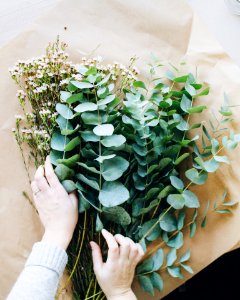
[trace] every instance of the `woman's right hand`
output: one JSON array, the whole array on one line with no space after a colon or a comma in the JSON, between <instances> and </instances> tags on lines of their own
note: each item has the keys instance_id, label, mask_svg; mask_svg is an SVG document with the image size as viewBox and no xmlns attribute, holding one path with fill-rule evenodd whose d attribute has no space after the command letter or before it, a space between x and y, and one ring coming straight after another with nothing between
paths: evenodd
<instances>
[{"instance_id":1,"label":"woman's right hand","mask_svg":"<svg viewBox=\"0 0 240 300\"><path fill-rule=\"evenodd\" d=\"M144 252L140 244L134 243L131 239L118 234L114 236L109 232L103 228L102 233L107 243L108 247L108 254L107 261L103 262L101 251L99 247L95 242L91 242L94 270L96 276L99 284L106 296L108 300L119 300L121 299L128 300L137 299L133 292L131 288L136 266L143 256Z\"/></svg>"}]
</instances>

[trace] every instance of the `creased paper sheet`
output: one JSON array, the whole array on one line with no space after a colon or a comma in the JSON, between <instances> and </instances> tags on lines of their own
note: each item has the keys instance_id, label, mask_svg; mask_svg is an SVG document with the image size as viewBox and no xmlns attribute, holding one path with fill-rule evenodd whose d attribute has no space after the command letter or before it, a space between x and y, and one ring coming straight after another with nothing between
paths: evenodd
<instances>
[{"instance_id":1,"label":"creased paper sheet","mask_svg":"<svg viewBox=\"0 0 240 300\"><path fill-rule=\"evenodd\" d=\"M33 209L22 195L23 190L30 192L28 180L24 168L20 152L10 129L14 126L14 114L19 112L19 106L15 97L16 87L8 75L8 68L19 59L26 59L42 54L49 41L54 41L57 35L69 44L69 52L75 62L82 53L88 53L97 48L94 54L103 56L106 61L118 61L126 64L133 55L139 57L137 64L143 76L146 64L149 60L149 54L152 52L163 61L178 65L183 60L188 62L187 68L194 71L197 65L199 79L204 81L211 86L211 94L201 99L210 109L201 117L207 120L211 117L211 109L217 111L223 100L223 92L229 93L232 104L238 104L239 100L240 76L240 71L212 37L185 2L180 0L134 0L130 1L118 0L87 0L70 0L60 2L57 7L41 18L27 31L21 34L5 47L0 50L0 99L1 103L0 118L0 166L1 170L0 177L0 295L1 300L5 298L21 270L34 242L41 237L42 230L37 216ZM192 257L190 263L195 273L201 270L224 253L238 246L240 239L240 208L236 208L232 216L221 216L217 214L211 213L206 229L199 229L195 237L191 240L186 237L186 247L192 249ZM227 188L231 199L238 199L240 186L240 156L238 150L230 153L231 165L223 167L217 174L211 175L207 184L203 187L195 189L201 201L213 200ZM153 297L144 294L135 282L134 287L139 300L160 299L184 282L164 275L165 281L164 292ZM235 131L240 131L240 123L235 122L233 126ZM236 119L239 120L240 110L236 107L235 112ZM68 291L63 299L71 299L71 295ZM190 278L186 273L186 279Z\"/></svg>"}]
</instances>

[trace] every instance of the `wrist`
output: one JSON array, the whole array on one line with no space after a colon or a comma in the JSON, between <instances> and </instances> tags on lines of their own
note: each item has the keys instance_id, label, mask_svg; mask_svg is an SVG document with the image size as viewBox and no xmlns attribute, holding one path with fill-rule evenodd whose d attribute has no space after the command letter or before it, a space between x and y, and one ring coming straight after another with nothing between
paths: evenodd
<instances>
[{"instance_id":1,"label":"wrist","mask_svg":"<svg viewBox=\"0 0 240 300\"><path fill-rule=\"evenodd\" d=\"M55 245L65 250L66 250L71 240L72 236L71 236L68 234L60 232L54 232L49 230L45 230L45 232L42 238L42 241L45 242Z\"/></svg>"},{"instance_id":2,"label":"wrist","mask_svg":"<svg viewBox=\"0 0 240 300\"><path fill-rule=\"evenodd\" d=\"M114 295L110 296L107 296L107 300L137 300L137 299L135 295L132 290L131 288L130 290L128 290L124 292Z\"/></svg>"}]
</instances>

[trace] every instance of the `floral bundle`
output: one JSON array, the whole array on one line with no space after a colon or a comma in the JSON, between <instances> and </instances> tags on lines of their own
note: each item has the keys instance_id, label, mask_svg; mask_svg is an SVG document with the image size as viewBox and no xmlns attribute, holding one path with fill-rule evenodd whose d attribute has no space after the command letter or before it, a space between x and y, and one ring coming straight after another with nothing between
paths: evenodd
<instances>
[{"instance_id":1,"label":"floral bundle","mask_svg":"<svg viewBox=\"0 0 240 300\"><path fill-rule=\"evenodd\" d=\"M140 242L145 251L150 243L158 239L159 243L147 254L147 258L138 266L136 275L143 289L154 295L154 287L161 291L164 284L160 273L166 270L171 277L183 278L182 271L194 272L186 262L190 259L190 251L183 252L178 250L183 247L186 227L190 227L190 237L194 236L197 227L198 209L201 205L201 201L191 189L191 185L204 185L208 178L208 174L216 171L222 163L229 163L228 158L219 154L224 149L235 149L240 139L240 135L228 132L224 125L232 120L230 107L226 99L219 112L222 118L210 122L210 130L205 125L207 121L191 124L191 115L201 113L208 108L204 105L196 105L196 99L209 93L209 89L197 82L193 74L179 75L179 71L175 68L166 72L164 76L157 76L158 69L162 66L155 60L149 64L149 78L146 84L137 78L138 72L132 59L128 68L118 63L102 66L100 58L86 59L77 64L68 61L68 56L65 52L66 45L58 41L47 48L46 55L25 62L19 61L10 71L12 77L21 88L17 95L25 116L16 115L16 126L13 130L21 150L27 172L32 161L37 166L43 162L49 153L58 178L68 192L76 190L79 197L79 222L69 249L69 278L59 292L66 288L71 278L73 285L73 292L75 299L104 299L104 295L99 288L93 274L90 253L88 246L90 240L94 240L104 246L100 233L103 227L115 234L120 233ZM229 213L236 202L227 200L225 191L221 202L214 205L213 210L219 213ZM207 212L211 206L208 202L205 213L200 223L203 228L206 224ZM29 152L24 151L24 145L28 145ZM192 215L190 219L185 214Z\"/></svg>"}]
</instances>

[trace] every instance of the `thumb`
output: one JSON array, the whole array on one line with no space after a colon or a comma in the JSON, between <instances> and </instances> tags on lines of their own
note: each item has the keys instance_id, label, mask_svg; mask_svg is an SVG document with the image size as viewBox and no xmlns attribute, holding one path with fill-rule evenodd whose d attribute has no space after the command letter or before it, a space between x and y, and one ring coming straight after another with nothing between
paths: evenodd
<instances>
[{"instance_id":1,"label":"thumb","mask_svg":"<svg viewBox=\"0 0 240 300\"><path fill-rule=\"evenodd\" d=\"M91 241L90 244L92 251L93 266L95 274L96 274L101 270L103 263L101 250L99 246L95 242Z\"/></svg>"},{"instance_id":2,"label":"thumb","mask_svg":"<svg viewBox=\"0 0 240 300\"><path fill-rule=\"evenodd\" d=\"M69 197L71 200L75 209L79 208L78 207L78 198L76 192L77 191L74 191L70 193L69 196Z\"/></svg>"}]
</instances>

